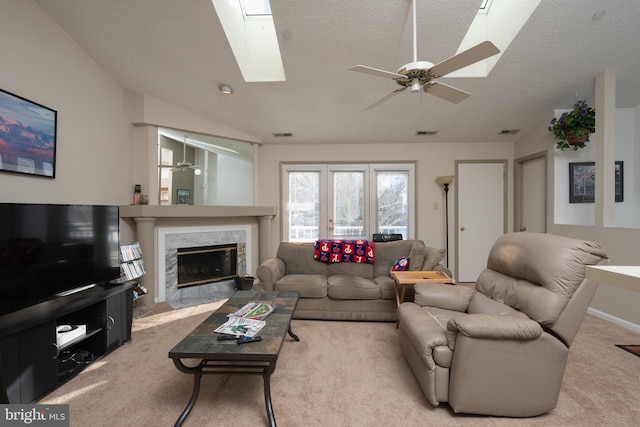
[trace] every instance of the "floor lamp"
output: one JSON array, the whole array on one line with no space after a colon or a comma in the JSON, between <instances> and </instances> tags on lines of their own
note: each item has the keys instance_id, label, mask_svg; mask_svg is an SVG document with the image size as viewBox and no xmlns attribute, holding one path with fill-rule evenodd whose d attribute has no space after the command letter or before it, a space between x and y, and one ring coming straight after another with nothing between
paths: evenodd
<instances>
[{"instance_id":1,"label":"floor lamp","mask_svg":"<svg viewBox=\"0 0 640 427\"><path fill-rule=\"evenodd\" d=\"M448 269L449 241L448 215L448 196L449 186L455 178L455 176L440 176L435 179L437 184L443 186L445 194L445 226L446 256L446 266Z\"/></svg>"}]
</instances>

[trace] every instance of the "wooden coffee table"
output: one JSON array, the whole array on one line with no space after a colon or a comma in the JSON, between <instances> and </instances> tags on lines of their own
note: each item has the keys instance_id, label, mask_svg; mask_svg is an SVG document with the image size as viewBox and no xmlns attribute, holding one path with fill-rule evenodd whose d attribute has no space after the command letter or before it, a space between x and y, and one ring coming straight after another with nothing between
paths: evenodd
<instances>
[{"instance_id":1,"label":"wooden coffee table","mask_svg":"<svg viewBox=\"0 0 640 427\"><path fill-rule=\"evenodd\" d=\"M174 425L178 426L182 424L192 409L198 397L202 375L262 375L264 382L264 392L266 408L270 426L275 427L276 423L272 405L270 390L270 377L274 372L281 347L287 334L296 341L300 340L291 330L290 323L299 299L299 292L261 292L250 290L236 292L227 302L205 320L173 348L169 352L169 356L180 371L194 376L194 386L190 400ZM227 321L227 315L236 311L250 301L273 303L278 308L265 319L267 325L256 334L263 337L262 341L243 344L237 344L235 340L225 341L218 341L214 330ZM181 359L201 359L197 366L186 366Z\"/></svg>"},{"instance_id":2,"label":"wooden coffee table","mask_svg":"<svg viewBox=\"0 0 640 427\"><path fill-rule=\"evenodd\" d=\"M403 303L405 298L406 290L406 285L414 285L418 283L448 283L452 284L454 283L453 279L443 272L437 271L394 271L390 273L394 279L394 283L397 306ZM400 325L397 321L396 328Z\"/></svg>"}]
</instances>

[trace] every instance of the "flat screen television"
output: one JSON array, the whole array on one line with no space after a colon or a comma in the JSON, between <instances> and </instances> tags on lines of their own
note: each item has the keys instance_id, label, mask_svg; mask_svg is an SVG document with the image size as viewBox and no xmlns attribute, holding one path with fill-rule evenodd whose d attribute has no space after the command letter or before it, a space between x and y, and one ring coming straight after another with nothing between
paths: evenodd
<instances>
[{"instance_id":1,"label":"flat screen television","mask_svg":"<svg viewBox=\"0 0 640 427\"><path fill-rule=\"evenodd\" d=\"M117 206L87 205L25 204L0 203L0 316L46 301L62 294L94 285L104 283L120 277L119 244L119 211Z\"/></svg>"}]
</instances>

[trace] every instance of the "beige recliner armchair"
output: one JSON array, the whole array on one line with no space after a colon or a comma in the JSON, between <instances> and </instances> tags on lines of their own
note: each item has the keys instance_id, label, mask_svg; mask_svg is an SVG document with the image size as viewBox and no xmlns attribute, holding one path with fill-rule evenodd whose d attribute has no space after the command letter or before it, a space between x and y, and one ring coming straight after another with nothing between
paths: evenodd
<instances>
[{"instance_id":1,"label":"beige recliner armchair","mask_svg":"<svg viewBox=\"0 0 640 427\"><path fill-rule=\"evenodd\" d=\"M606 263L607 257L603 249L596 243L542 233L513 233L501 236L490 251L487 267L479 276L475 289L467 286L423 283L415 285L415 301L401 304L398 310L400 341L402 351L429 402L434 406L447 401L454 412L516 417L527 417L543 414L556 406L569 351L598 283L585 278L585 266Z\"/></svg>"}]
</instances>

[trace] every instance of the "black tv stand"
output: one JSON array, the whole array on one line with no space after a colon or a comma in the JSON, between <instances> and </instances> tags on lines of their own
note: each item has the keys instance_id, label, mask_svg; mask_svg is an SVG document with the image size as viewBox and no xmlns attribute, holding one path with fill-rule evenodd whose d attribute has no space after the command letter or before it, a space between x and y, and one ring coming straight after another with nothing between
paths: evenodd
<instances>
[{"instance_id":1,"label":"black tv stand","mask_svg":"<svg viewBox=\"0 0 640 427\"><path fill-rule=\"evenodd\" d=\"M131 332L133 308L133 288L137 282L131 281L116 285L95 286L49 300L0 317L0 404L32 403L75 376L85 368L131 339ZM59 325L80 325L69 336L58 338L57 331Z\"/></svg>"},{"instance_id":2,"label":"black tv stand","mask_svg":"<svg viewBox=\"0 0 640 427\"><path fill-rule=\"evenodd\" d=\"M71 295L85 290L90 289L96 286L96 284L91 284L89 285L88 285L61 292L55 295L55 297L63 297Z\"/></svg>"}]
</instances>

